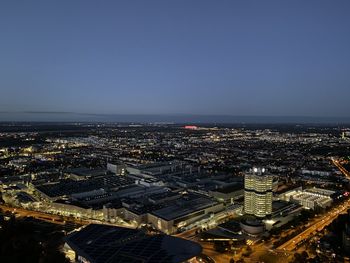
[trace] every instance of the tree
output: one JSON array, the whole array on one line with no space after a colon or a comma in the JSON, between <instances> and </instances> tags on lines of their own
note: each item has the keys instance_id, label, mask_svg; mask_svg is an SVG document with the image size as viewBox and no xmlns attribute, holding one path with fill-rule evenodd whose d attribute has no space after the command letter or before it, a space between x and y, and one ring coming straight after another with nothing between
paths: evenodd
<instances>
[{"instance_id":1,"label":"tree","mask_svg":"<svg viewBox=\"0 0 350 263\"><path fill-rule=\"evenodd\" d=\"M52 238L50 239L49 231L31 222L27 222L23 220L18 220L14 217L11 217L10 220L2 222L0 232L0 256L1 262L18 263L59 263L68 263L69 261L59 249L62 242L63 233L51 235Z\"/></svg>"},{"instance_id":2,"label":"tree","mask_svg":"<svg viewBox=\"0 0 350 263\"><path fill-rule=\"evenodd\" d=\"M225 244L223 243L225 242L214 242L214 249L219 252L221 253L225 252L226 248Z\"/></svg>"}]
</instances>

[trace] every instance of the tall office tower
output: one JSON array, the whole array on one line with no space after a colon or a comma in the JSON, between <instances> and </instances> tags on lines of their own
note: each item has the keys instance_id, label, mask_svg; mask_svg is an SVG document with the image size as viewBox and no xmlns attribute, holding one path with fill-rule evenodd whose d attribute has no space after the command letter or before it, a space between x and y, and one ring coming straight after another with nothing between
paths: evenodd
<instances>
[{"instance_id":1,"label":"tall office tower","mask_svg":"<svg viewBox=\"0 0 350 263\"><path fill-rule=\"evenodd\" d=\"M271 175L265 174L265 170L263 167L262 169L254 168L253 170L245 175L244 186L245 189L244 194L244 211L246 214L250 214L260 218L264 218L272 213L272 188L273 176Z\"/></svg>"}]
</instances>

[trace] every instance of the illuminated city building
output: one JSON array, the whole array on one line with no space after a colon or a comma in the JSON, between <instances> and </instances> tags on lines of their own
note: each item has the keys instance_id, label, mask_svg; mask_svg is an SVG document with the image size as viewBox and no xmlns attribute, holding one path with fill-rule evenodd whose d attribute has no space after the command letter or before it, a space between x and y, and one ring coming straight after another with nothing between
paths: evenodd
<instances>
[{"instance_id":1,"label":"illuminated city building","mask_svg":"<svg viewBox=\"0 0 350 263\"><path fill-rule=\"evenodd\" d=\"M249 214L262 218L272 214L272 185L273 179L272 175L265 174L265 169L260 169L254 168L251 172L245 175L244 186L244 213Z\"/></svg>"}]
</instances>

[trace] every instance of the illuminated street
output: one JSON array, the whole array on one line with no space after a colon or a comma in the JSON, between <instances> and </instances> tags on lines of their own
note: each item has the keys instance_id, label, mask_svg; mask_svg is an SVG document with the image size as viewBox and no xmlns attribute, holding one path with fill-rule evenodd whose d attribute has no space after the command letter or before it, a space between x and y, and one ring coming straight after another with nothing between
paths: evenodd
<instances>
[{"instance_id":1,"label":"illuminated street","mask_svg":"<svg viewBox=\"0 0 350 263\"><path fill-rule=\"evenodd\" d=\"M9 212L19 217L30 217L52 223L57 224L63 225L66 223L74 223L78 225L87 225L92 223L96 223L110 225L132 228L130 225L111 224L111 223L97 221L95 220L91 220L81 219L59 215L51 214L38 211L28 210L29 209L19 208L9 207L4 205L0 205L0 209L4 212Z\"/></svg>"},{"instance_id":2,"label":"illuminated street","mask_svg":"<svg viewBox=\"0 0 350 263\"><path fill-rule=\"evenodd\" d=\"M317 231L321 231L324 227L328 225L341 214L346 213L349 208L350 210L350 199L343 204L335 208L328 212L320 218L318 218L310 222L310 226L308 228L298 235L294 237L282 245L277 248L277 250L283 250L292 251L298 246L299 242L300 242L314 235Z\"/></svg>"},{"instance_id":3,"label":"illuminated street","mask_svg":"<svg viewBox=\"0 0 350 263\"><path fill-rule=\"evenodd\" d=\"M347 177L349 180L350 178L350 172L349 172L341 165L340 161L335 159L336 158L333 158L331 159L334 165L341 171L343 175Z\"/></svg>"},{"instance_id":4,"label":"illuminated street","mask_svg":"<svg viewBox=\"0 0 350 263\"><path fill-rule=\"evenodd\" d=\"M349 208L350 210L350 199L344 203L334 208L328 212L320 218L317 218L311 222L308 223L309 227L301 233L291 239L277 248L277 250L281 250L292 251L297 247L300 242L311 237L319 231L320 231L325 227L329 225L335 219L341 214L346 213ZM339 160L332 158L333 164L348 178L350 178L350 173L340 164Z\"/></svg>"}]
</instances>

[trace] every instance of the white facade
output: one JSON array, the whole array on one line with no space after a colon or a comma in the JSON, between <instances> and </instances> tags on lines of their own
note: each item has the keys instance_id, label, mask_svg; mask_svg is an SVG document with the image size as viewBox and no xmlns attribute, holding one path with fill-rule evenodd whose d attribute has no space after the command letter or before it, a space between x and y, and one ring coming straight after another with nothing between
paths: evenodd
<instances>
[{"instance_id":1,"label":"white facade","mask_svg":"<svg viewBox=\"0 0 350 263\"><path fill-rule=\"evenodd\" d=\"M329 206L332 204L332 200L331 195L335 193L334 191L323 189L317 188L313 187L315 188L311 188L304 190L300 188L295 189L287 192L282 195L281 198L282 200L294 202L299 204L308 209L314 209L318 207L324 208Z\"/></svg>"}]
</instances>

